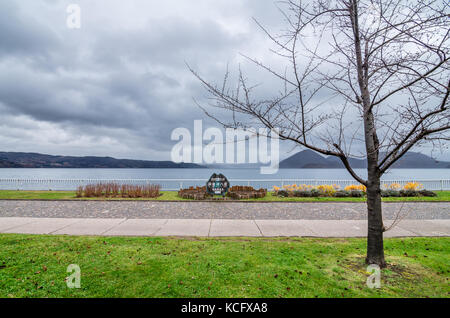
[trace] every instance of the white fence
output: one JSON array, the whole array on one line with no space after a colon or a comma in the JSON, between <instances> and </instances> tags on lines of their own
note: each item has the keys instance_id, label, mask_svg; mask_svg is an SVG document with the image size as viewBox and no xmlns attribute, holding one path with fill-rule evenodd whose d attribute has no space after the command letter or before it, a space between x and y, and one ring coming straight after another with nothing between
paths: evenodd
<instances>
[{"instance_id":1,"label":"white fence","mask_svg":"<svg viewBox=\"0 0 450 318\"><path fill-rule=\"evenodd\" d=\"M79 186L83 186L89 184L104 183L108 183L112 182L120 184L157 184L161 185L161 189L167 191L177 191L182 188L186 188L192 186L202 186L206 184L207 179L0 179L0 190L74 190ZM244 185L251 186L255 188L266 188L270 190L275 186L279 187L290 184L303 184L316 186L322 184L337 185L342 188L352 184L358 184L353 180L332 180L310 179L229 179L231 185ZM450 190L450 179L436 180L405 179L401 180L382 180L382 184L388 184L397 183L402 186L409 182L420 182L427 190Z\"/></svg>"}]
</instances>

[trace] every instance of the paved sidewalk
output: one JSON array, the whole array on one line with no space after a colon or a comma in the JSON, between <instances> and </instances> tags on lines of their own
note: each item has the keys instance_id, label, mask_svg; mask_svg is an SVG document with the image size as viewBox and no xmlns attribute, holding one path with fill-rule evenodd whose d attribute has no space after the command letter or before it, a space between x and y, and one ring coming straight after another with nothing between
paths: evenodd
<instances>
[{"instance_id":1,"label":"paved sidewalk","mask_svg":"<svg viewBox=\"0 0 450 318\"><path fill-rule=\"evenodd\" d=\"M269 202L265 203L225 202L189 202L120 201L13 201L0 200L0 217L29 217L52 218L107 218L162 219L204 219L279 220L367 220L367 207L365 203L319 202L315 203L305 202ZM384 219L395 219L398 213L408 219L450 219L450 202L396 202L394 203L383 203L383 213Z\"/></svg>"},{"instance_id":2,"label":"paved sidewalk","mask_svg":"<svg viewBox=\"0 0 450 318\"><path fill-rule=\"evenodd\" d=\"M361 220L241 220L219 219L138 219L116 218L48 218L16 217L0 217L0 233L43 234L74 235L131 236L186 236L209 237L237 236L250 237L365 237L367 233L367 221ZM450 236L450 219L436 219L434 220L404 220L391 230L385 233L385 237L443 236ZM384 225L389 226L393 221L386 220Z\"/></svg>"}]
</instances>

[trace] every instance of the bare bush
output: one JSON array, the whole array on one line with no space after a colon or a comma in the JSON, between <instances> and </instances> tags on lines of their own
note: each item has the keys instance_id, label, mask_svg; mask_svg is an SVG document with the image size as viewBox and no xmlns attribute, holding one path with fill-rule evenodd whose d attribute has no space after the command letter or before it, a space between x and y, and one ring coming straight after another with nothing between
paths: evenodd
<instances>
[{"instance_id":1,"label":"bare bush","mask_svg":"<svg viewBox=\"0 0 450 318\"><path fill-rule=\"evenodd\" d=\"M94 197L105 197L116 198L120 197L125 198L156 198L160 196L160 185L146 184L148 185L131 185L127 184L107 183L105 184L101 183L96 184L92 184L78 187L76 194L77 197L85 197L89 198Z\"/></svg>"}]
</instances>

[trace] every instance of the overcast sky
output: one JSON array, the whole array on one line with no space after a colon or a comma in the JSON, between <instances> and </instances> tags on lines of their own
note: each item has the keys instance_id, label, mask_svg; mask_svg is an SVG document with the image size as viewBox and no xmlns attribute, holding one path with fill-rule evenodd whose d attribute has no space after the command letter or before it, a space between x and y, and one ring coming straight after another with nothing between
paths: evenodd
<instances>
[{"instance_id":1,"label":"overcast sky","mask_svg":"<svg viewBox=\"0 0 450 318\"><path fill-rule=\"evenodd\" d=\"M80 0L76 1L52 0L17 1L5 0L0 2L0 151L17 151L67 155L92 155L151 160L170 160L170 151L175 142L169 140L172 129L179 127L192 128L194 119L206 119L204 113L193 103L193 98L202 99L206 94L186 67L185 61L210 79L220 81L228 63L234 67L242 61L238 53L244 53L266 61L271 60L267 40L254 23L251 17L256 17L270 28L277 29L282 21L272 0L167 0L163 1L143 0ZM81 6L81 29L68 29L66 8L72 2ZM448 154L435 154L439 159L450 159ZM284 145L282 157L286 156L290 146Z\"/></svg>"}]
</instances>

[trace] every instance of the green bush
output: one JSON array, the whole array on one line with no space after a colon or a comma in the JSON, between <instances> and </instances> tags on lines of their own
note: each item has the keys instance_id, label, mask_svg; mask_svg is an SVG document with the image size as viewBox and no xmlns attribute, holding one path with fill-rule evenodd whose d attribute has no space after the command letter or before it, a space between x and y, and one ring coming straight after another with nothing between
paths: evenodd
<instances>
[{"instance_id":1,"label":"green bush","mask_svg":"<svg viewBox=\"0 0 450 318\"><path fill-rule=\"evenodd\" d=\"M340 191L336 191L334 195L334 197L350 197L351 195L352 194L348 191L342 190L338 190Z\"/></svg>"},{"instance_id":2,"label":"green bush","mask_svg":"<svg viewBox=\"0 0 450 318\"><path fill-rule=\"evenodd\" d=\"M287 197L289 196L289 192L285 190L280 190L277 192L277 196L282 197Z\"/></svg>"},{"instance_id":3,"label":"green bush","mask_svg":"<svg viewBox=\"0 0 450 318\"><path fill-rule=\"evenodd\" d=\"M363 191L353 190L351 191L350 192L350 196L353 197L362 197L364 196L364 192Z\"/></svg>"},{"instance_id":4,"label":"green bush","mask_svg":"<svg viewBox=\"0 0 450 318\"><path fill-rule=\"evenodd\" d=\"M311 191L304 191L298 190L293 192L294 197L311 197L312 195L311 196Z\"/></svg>"},{"instance_id":5,"label":"green bush","mask_svg":"<svg viewBox=\"0 0 450 318\"><path fill-rule=\"evenodd\" d=\"M321 196L321 192L320 191L316 189L313 189L310 191L311 197L317 197Z\"/></svg>"},{"instance_id":6,"label":"green bush","mask_svg":"<svg viewBox=\"0 0 450 318\"><path fill-rule=\"evenodd\" d=\"M390 189L388 190L382 190L381 192L381 196L384 197L401 197L401 195L399 191Z\"/></svg>"},{"instance_id":7,"label":"green bush","mask_svg":"<svg viewBox=\"0 0 450 318\"><path fill-rule=\"evenodd\" d=\"M400 195L403 197L415 197L419 196L419 191L411 190L400 190Z\"/></svg>"},{"instance_id":8,"label":"green bush","mask_svg":"<svg viewBox=\"0 0 450 318\"><path fill-rule=\"evenodd\" d=\"M423 189L425 190L420 190L419 193L421 196L428 197L436 197L437 195L436 193L428 190Z\"/></svg>"}]
</instances>

